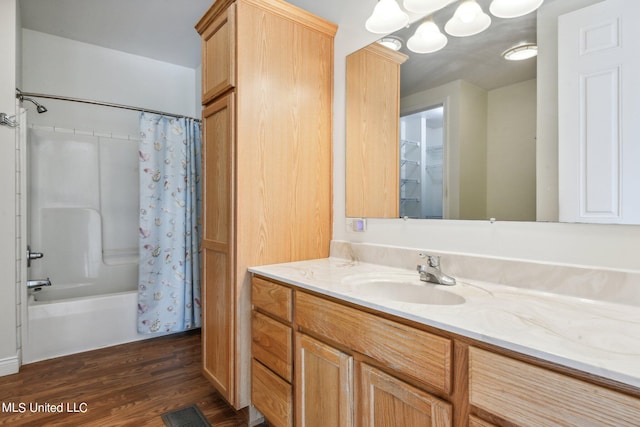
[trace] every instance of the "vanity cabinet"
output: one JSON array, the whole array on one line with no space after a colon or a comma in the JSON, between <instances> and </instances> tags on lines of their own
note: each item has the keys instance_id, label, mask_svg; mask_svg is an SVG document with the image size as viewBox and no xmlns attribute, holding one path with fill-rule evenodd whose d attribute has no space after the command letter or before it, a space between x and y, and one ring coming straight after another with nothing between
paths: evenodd
<instances>
[{"instance_id":1,"label":"vanity cabinet","mask_svg":"<svg viewBox=\"0 0 640 427\"><path fill-rule=\"evenodd\" d=\"M450 404L402 381L380 370L363 363L360 366L360 399L358 403L362 426L368 427L393 425L399 419L401 423L395 425L412 426L452 426L452 408Z\"/></svg>"},{"instance_id":2,"label":"vanity cabinet","mask_svg":"<svg viewBox=\"0 0 640 427\"><path fill-rule=\"evenodd\" d=\"M352 54L347 57L346 90L346 217L366 217L399 218L399 152L398 147L400 134L399 127L400 103L400 65L407 60L408 56L375 43Z\"/></svg>"},{"instance_id":3,"label":"vanity cabinet","mask_svg":"<svg viewBox=\"0 0 640 427\"><path fill-rule=\"evenodd\" d=\"M351 405L356 425L369 427L396 426L452 426L452 404L424 390L430 389L448 397L451 391L451 354L452 344L450 340L391 320L300 291L295 291L295 311L296 327L316 336L315 345L335 357L330 363L343 369L334 369L334 375L326 375L335 381L341 376L341 382L331 386L333 393L325 393L326 398L316 394L318 387L307 381L309 374L296 364L297 400L304 399L308 390L313 392L314 398L308 402L323 402L318 406L323 406L326 399L336 402L326 406L339 408L338 413L343 413L347 398L352 392L355 399ZM350 359L354 359L355 375L350 375ZM306 350L297 345L295 349L297 358ZM423 385L423 390L410 384L408 380ZM336 425L325 419L321 419L324 425ZM345 425L346 419L342 419L340 425ZM296 411L301 406L296 401ZM407 377L407 381L398 378Z\"/></svg>"},{"instance_id":4,"label":"vanity cabinet","mask_svg":"<svg viewBox=\"0 0 640 427\"><path fill-rule=\"evenodd\" d=\"M474 347L469 347L469 401L473 406L515 425L564 426L637 426L640 419L640 400L622 393L501 355ZM474 424L481 426L485 424Z\"/></svg>"},{"instance_id":5,"label":"vanity cabinet","mask_svg":"<svg viewBox=\"0 0 640 427\"><path fill-rule=\"evenodd\" d=\"M293 425L292 367L293 348L291 319L292 305L292 290L285 286L255 277L252 280L252 370L251 403L276 427L289 427Z\"/></svg>"},{"instance_id":6,"label":"vanity cabinet","mask_svg":"<svg viewBox=\"0 0 640 427\"><path fill-rule=\"evenodd\" d=\"M348 427L353 425L353 357L329 345L304 334L296 332L296 371L295 375L296 395L295 401L296 421L296 426L315 427L333 426L338 427Z\"/></svg>"},{"instance_id":7,"label":"vanity cabinet","mask_svg":"<svg viewBox=\"0 0 640 427\"><path fill-rule=\"evenodd\" d=\"M333 41L337 26L280 0L217 0L195 26L202 38L203 72L202 80L203 114L203 290L203 372L225 399L237 409L247 407L251 400L251 363L265 385L271 378L272 369L263 370L265 360L251 361L251 323L258 325L265 331L280 331L269 314L252 318L248 266L327 257L331 234L331 169ZM287 377L278 367L273 367L278 378Z\"/></svg>"},{"instance_id":8,"label":"vanity cabinet","mask_svg":"<svg viewBox=\"0 0 640 427\"><path fill-rule=\"evenodd\" d=\"M452 396L452 340L353 307L341 304L259 276L254 276L252 282L253 322L253 341L252 404L263 413L271 425L288 427L294 419L296 426L314 427L337 426L452 426L452 404L446 400ZM294 345L290 345L292 332Z\"/></svg>"}]
</instances>

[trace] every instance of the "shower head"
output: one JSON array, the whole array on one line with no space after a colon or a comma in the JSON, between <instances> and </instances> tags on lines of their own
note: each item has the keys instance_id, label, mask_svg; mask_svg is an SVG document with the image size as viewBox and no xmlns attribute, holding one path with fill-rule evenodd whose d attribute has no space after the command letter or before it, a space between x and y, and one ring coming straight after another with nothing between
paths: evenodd
<instances>
[{"instance_id":1,"label":"shower head","mask_svg":"<svg viewBox=\"0 0 640 427\"><path fill-rule=\"evenodd\" d=\"M37 112L41 114L42 113L44 113L48 111L46 107L45 107L41 104L31 98L20 96L20 100L23 101L29 101L33 103L36 107Z\"/></svg>"},{"instance_id":2,"label":"shower head","mask_svg":"<svg viewBox=\"0 0 640 427\"><path fill-rule=\"evenodd\" d=\"M32 102L36 107L37 112L41 114L42 113L48 112L47 108L33 99L28 97L25 97L19 89L16 89L16 96L21 102L28 101Z\"/></svg>"}]
</instances>

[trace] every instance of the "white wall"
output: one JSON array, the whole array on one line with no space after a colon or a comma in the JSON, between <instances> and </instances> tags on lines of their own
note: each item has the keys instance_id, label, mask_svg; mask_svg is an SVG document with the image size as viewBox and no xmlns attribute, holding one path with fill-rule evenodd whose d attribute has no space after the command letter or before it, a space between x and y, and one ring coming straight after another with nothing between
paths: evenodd
<instances>
[{"instance_id":1,"label":"white wall","mask_svg":"<svg viewBox=\"0 0 640 427\"><path fill-rule=\"evenodd\" d=\"M487 216L499 219L530 221L536 221L536 80L534 79L488 91L487 138Z\"/></svg>"},{"instance_id":2,"label":"white wall","mask_svg":"<svg viewBox=\"0 0 640 427\"><path fill-rule=\"evenodd\" d=\"M16 284L18 273L18 265L16 249L16 162L15 158L16 142L16 130L5 126L0 126L0 283L0 376L17 372L18 366L17 333ZM16 0L0 0L0 111L10 116L15 115L16 54L17 36L17 7Z\"/></svg>"},{"instance_id":3,"label":"white wall","mask_svg":"<svg viewBox=\"0 0 640 427\"><path fill-rule=\"evenodd\" d=\"M363 25L375 2L349 2L345 6L339 30L335 40L334 155L334 239L409 247L419 249L442 251L573 265L580 265L640 271L640 258L638 254L640 238L640 226L568 224L523 222L497 222L492 224L487 221L415 220L369 219L366 233L347 232L344 205L345 171L344 164L345 140L345 56L350 53L376 40L377 36L366 31Z\"/></svg>"},{"instance_id":4,"label":"white wall","mask_svg":"<svg viewBox=\"0 0 640 427\"><path fill-rule=\"evenodd\" d=\"M118 51L29 30L23 28L23 80L21 90L31 92L66 96L134 106L190 116L200 116L200 111L196 109L196 70ZM31 113L28 121L35 124L86 130L98 130L137 135L138 112L46 99L38 100L50 110L44 114L37 114L32 104L25 104Z\"/></svg>"},{"instance_id":5,"label":"white wall","mask_svg":"<svg viewBox=\"0 0 640 427\"><path fill-rule=\"evenodd\" d=\"M401 114L420 111L440 104L444 105L445 122L445 163L444 172L446 176L445 218L463 218L486 219L486 147L487 125L486 117L487 105L487 95L486 91L463 80L457 80L438 87L412 94L401 99Z\"/></svg>"}]
</instances>

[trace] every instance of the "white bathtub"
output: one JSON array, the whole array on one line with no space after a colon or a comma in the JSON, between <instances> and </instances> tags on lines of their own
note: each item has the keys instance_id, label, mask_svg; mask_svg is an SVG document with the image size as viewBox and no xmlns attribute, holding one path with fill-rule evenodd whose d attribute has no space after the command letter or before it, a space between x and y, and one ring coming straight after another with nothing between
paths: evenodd
<instances>
[{"instance_id":1,"label":"white bathtub","mask_svg":"<svg viewBox=\"0 0 640 427\"><path fill-rule=\"evenodd\" d=\"M25 364L56 357L159 336L155 334L138 334L136 329L137 303L137 291L129 291L103 295L44 301L37 301L34 294L29 295L27 309L27 322L23 339L23 363ZM61 292L67 292L62 287Z\"/></svg>"}]
</instances>

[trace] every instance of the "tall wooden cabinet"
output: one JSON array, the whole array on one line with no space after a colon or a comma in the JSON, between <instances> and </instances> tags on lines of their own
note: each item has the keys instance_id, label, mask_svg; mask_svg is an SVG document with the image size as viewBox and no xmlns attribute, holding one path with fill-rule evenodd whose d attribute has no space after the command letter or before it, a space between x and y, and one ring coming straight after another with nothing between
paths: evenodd
<instances>
[{"instance_id":1,"label":"tall wooden cabinet","mask_svg":"<svg viewBox=\"0 0 640 427\"><path fill-rule=\"evenodd\" d=\"M309 13L279 0L218 0L195 26L202 38L202 75L204 140L203 145L203 371L229 403L239 409L250 404L251 319L249 266L317 258L328 256L331 233L331 166L333 43L336 26Z\"/></svg>"},{"instance_id":2,"label":"tall wooden cabinet","mask_svg":"<svg viewBox=\"0 0 640 427\"><path fill-rule=\"evenodd\" d=\"M351 217L374 217L399 218L399 146L400 82L400 67L408 58L405 54L394 51L379 44L375 43L347 56L346 84L346 216Z\"/></svg>"}]
</instances>

